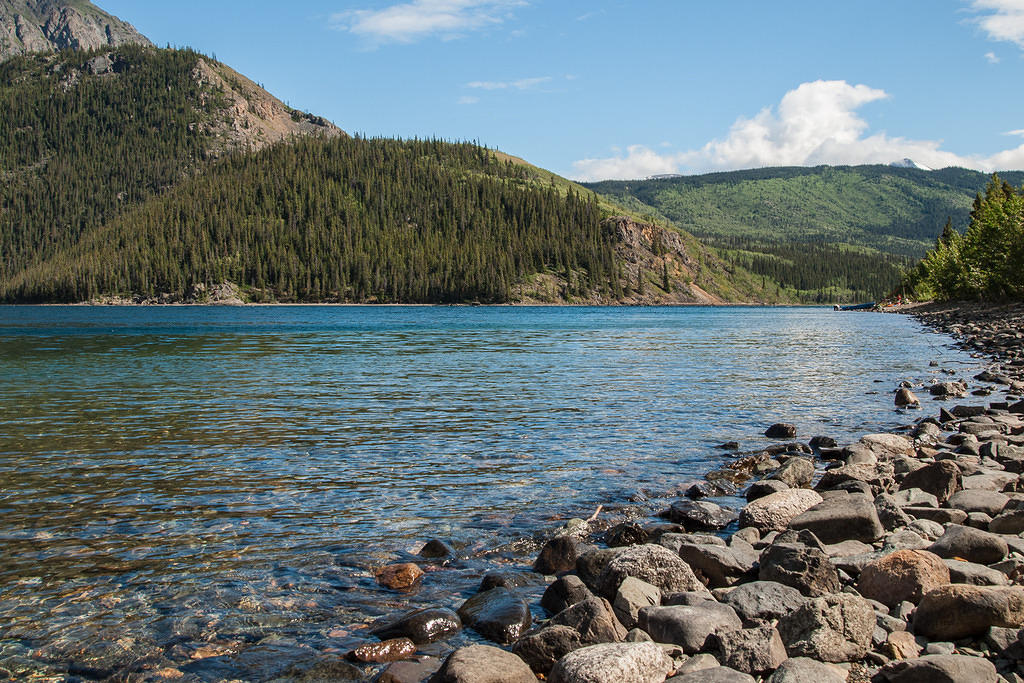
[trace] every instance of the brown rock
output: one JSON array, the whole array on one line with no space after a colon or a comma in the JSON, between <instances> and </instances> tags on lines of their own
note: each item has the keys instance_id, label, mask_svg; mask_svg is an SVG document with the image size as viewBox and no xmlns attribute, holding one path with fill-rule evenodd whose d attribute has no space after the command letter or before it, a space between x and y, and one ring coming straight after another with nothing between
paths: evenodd
<instances>
[{"instance_id":1,"label":"brown rock","mask_svg":"<svg viewBox=\"0 0 1024 683\"><path fill-rule=\"evenodd\" d=\"M415 644L409 638L398 638L376 643L368 643L357 648L348 654L348 658L365 663L388 663L406 659L414 655L417 649Z\"/></svg>"},{"instance_id":2,"label":"brown rock","mask_svg":"<svg viewBox=\"0 0 1024 683\"><path fill-rule=\"evenodd\" d=\"M413 563L405 563L403 564L389 565L384 567L377 571L376 576L377 582L385 587L396 590L401 590L408 589L416 585L425 572L417 565Z\"/></svg>"},{"instance_id":3,"label":"brown rock","mask_svg":"<svg viewBox=\"0 0 1024 683\"><path fill-rule=\"evenodd\" d=\"M900 486L901 491L917 487L936 496L940 503L946 503L955 493L963 488L961 471L956 464L948 460L942 460L916 470L906 475Z\"/></svg>"},{"instance_id":4,"label":"brown rock","mask_svg":"<svg viewBox=\"0 0 1024 683\"><path fill-rule=\"evenodd\" d=\"M904 601L908 601L917 604L926 593L940 586L950 583L949 571L942 559L933 553L922 550L899 550L869 564L860 575L857 586L858 590L864 597L875 600L892 607Z\"/></svg>"},{"instance_id":5,"label":"brown rock","mask_svg":"<svg viewBox=\"0 0 1024 683\"><path fill-rule=\"evenodd\" d=\"M1014 587L977 586L962 584L937 587L923 597L914 615L913 622L914 632L932 640L949 641L981 635L992 626L1018 628L1024 625L1024 588Z\"/></svg>"},{"instance_id":6,"label":"brown rock","mask_svg":"<svg viewBox=\"0 0 1024 683\"><path fill-rule=\"evenodd\" d=\"M885 654L893 659L911 659L919 656L922 650L921 646L917 644L913 634L906 631L896 631L888 635L885 643L882 649Z\"/></svg>"}]
</instances>

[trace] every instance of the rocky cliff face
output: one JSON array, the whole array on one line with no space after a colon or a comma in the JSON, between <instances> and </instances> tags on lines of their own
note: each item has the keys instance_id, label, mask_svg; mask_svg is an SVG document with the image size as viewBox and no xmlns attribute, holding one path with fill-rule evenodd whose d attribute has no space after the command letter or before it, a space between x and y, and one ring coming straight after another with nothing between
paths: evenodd
<instances>
[{"instance_id":1,"label":"rocky cliff face","mask_svg":"<svg viewBox=\"0 0 1024 683\"><path fill-rule=\"evenodd\" d=\"M0 61L31 52L41 52L70 49L75 50L85 50L131 43L147 45L152 44L132 26L105 12L86 0L0 0Z\"/></svg>"}]
</instances>

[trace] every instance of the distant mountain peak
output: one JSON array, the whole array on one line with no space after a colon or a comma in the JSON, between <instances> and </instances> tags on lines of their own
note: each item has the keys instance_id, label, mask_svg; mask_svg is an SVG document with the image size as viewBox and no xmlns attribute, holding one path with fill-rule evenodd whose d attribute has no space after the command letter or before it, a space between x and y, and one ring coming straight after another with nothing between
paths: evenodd
<instances>
[{"instance_id":1,"label":"distant mountain peak","mask_svg":"<svg viewBox=\"0 0 1024 683\"><path fill-rule=\"evenodd\" d=\"M920 164L909 158L904 158L904 159L890 163L889 166L896 168L908 168L926 171L931 171L932 169Z\"/></svg>"},{"instance_id":2,"label":"distant mountain peak","mask_svg":"<svg viewBox=\"0 0 1024 683\"><path fill-rule=\"evenodd\" d=\"M151 45L150 41L131 25L104 11L87 0L0 0L0 62L26 53L65 50L85 50L125 44Z\"/></svg>"}]
</instances>

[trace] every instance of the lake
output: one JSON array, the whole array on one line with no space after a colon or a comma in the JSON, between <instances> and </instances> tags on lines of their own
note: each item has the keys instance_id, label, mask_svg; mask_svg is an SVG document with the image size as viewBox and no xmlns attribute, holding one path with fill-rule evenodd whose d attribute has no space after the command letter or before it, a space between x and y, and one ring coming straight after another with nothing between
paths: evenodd
<instances>
[{"instance_id":1,"label":"lake","mask_svg":"<svg viewBox=\"0 0 1024 683\"><path fill-rule=\"evenodd\" d=\"M529 538L575 517L640 500L645 515L667 506L671 494L731 457L713 446L732 440L748 451L769 443L761 434L773 422L794 422L802 442L819 433L843 442L913 420L893 409L892 393L902 379L925 383L946 368L973 374L976 362L906 316L844 313L819 308L303 307L0 307L0 668L15 676L68 672L97 677L144 668L177 667L189 680L272 679L286 662L310 652L343 652L365 637L365 624L380 615L429 603L456 607L495 561L520 570L531 563ZM421 589L404 595L377 587L372 570L389 562L406 560L429 538L444 539L460 557L446 569L428 572Z\"/></svg>"}]
</instances>

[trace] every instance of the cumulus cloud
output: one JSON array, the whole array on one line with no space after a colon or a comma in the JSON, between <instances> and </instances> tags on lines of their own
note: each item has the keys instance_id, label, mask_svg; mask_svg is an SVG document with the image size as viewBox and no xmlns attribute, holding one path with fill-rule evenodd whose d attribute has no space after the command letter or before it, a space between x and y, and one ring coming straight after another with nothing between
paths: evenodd
<instances>
[{"instance_id":1,"label":"cumulus cloud","mask_svg":"<svg viewBox=\"0 0 1024 683\"><path fill-rule=\"evenodd\" d=\"M884 91L863 85L851 85L844 81L816 81L803 84L786 94L776 108L766 108L751 118L739 117L725 138L712 140L699 149L678 153L661 154L643 146L635 145L612 157L585 159L574 163L575 177L580 180L632 179L667 173L689 173L775 166L884 164L908 157L930 168L960 166L987 171L999 169L1024 168L1024 146L988 157L966 157L942 150L940 141L918 140L890 136L883 132L866 135L870 124L857 113L862 106L888 98Z\"/></svg>"},{"instance_id":2,"label":"cumulus cloud","mask_svg":"<svg viewBox=\"0 0 1024 683\"><path fill-rule=\"evenodd\" d=\"M1024 0L973 0L971 7L984 15L976 18L977 22L992 40L1016 43L1020 48L1024 49Z\"/></svg>"},{"instance_id":3,"label":"cumulus cloud","mask_svg":"<svg viewBox=\"0 0 1024 683\"><path fill-rule=\"evenodd\" d=\"M525 0L414 0L406 3L392 5L379 10L371 9L350 10L332 15L329 21L332 27L377 41L409 43L431 36L439 36L445 39L452 39L471 31L500 24L508 19L512 10L527 4Z\"/></svg>"}]
</instances>

